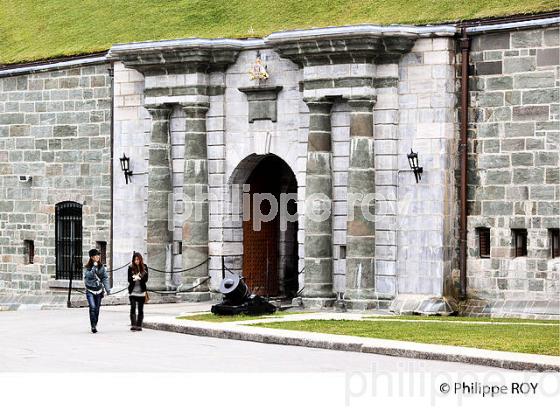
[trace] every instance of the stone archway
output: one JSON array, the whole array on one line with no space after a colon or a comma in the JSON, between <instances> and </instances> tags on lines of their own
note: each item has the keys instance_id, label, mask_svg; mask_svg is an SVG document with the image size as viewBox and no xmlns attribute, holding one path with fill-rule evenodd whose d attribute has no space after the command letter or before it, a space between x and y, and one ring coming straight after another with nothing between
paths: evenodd
<instances>
[{"instance_id":1,"label":"stone archway","mask_svg":"<svg viewBox=\"0 0 560 410\"><path fill-rule=\"evenodd\" d=\"M297 183L294 173L285 161L273 154L261 155L253 154L242 161L232 175L231 184L244 184L245 188L243 197L245 212L241 229L243 247L242 274L253 292L260 295L293 297L298 290L298 276L297 269L298 259L297 236L297 204L295 200L288 200L285 211L274 212L274 217L269 216L271 211L275 210L268 198L274 198L280 209L282 194L297 194ZM287 212L291 215L292 222L281 223L280 212ZM260 211L260 216L255 212Z\"/></svg>"}]
</instances>

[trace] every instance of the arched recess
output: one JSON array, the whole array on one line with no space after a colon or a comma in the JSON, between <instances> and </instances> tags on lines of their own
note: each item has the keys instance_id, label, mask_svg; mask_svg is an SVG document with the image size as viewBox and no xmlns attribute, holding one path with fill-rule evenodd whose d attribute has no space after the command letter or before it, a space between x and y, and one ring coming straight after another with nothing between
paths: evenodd
<instances>
[{"instance_id":1,"label":"arched recess","mask_svg":"<svg viewBox=\"0 0 560 410\"><path fill-rule=\"evenodd\" d=\"M232 220L239 222L231 224L233 231L231 237L242 243L243 253L241 260L241 272L253 292L260 295L294 297L298 289L297 202L297 181L294 173L288 164L281 158L273 154L260 155L252 154L242 160L234 170L229 180L229 184L232 195L232 200L237 206L231 206ZM271 215L270 211L275 208L279 211ZM276 201L277 207L270 203Z\"/></svg>"}]
</instances>

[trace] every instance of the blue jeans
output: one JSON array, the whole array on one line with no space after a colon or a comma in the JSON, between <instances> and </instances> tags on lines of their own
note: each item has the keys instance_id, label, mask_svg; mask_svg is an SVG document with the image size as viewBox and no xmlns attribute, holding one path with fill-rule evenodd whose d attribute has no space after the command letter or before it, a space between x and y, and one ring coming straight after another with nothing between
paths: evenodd
<instances>
[{"instance_id":1,"label":"blue jeans","mask_svg":"<svg viewBox=\"0 0 560 410\"><path fill-rule=\"evenodd\" d=\"M96 295L86 290L86 295L89 306L89 314L91 327L94 328L97 326L103 293Z\"/></svg>"}]
</instances>

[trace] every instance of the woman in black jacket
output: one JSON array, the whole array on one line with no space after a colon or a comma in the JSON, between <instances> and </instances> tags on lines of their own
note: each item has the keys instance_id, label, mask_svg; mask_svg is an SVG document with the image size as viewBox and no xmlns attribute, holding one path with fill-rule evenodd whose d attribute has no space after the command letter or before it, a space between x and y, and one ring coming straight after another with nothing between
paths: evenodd
<instances>
[{"instance_id":1,"label":"woman in black jacket","mask_svg":"<svg viewBox=\"0 0 560 410\"><path fill-rule=\"evenodd\" d=\"M144 314L143 309L147 294L147 289L146 284L148 280L148 267L143 263L143 259L141 254L137 252L133 252L132 263L128 268L128 280L129 284L128 289L131 309L130 309L131 331L141 331ZM136 306L138 306L138 313L136 313Z\"/></svg>"}]
</instances>

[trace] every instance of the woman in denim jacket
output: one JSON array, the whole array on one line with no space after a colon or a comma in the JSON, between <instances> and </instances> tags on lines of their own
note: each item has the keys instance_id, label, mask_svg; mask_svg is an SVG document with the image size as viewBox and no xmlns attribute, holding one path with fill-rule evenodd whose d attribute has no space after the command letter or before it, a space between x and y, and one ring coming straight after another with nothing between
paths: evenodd
<instances>
[{"instance_id":1,"label":"woman in denim jacket","mask_svg":"<svg viewBox=\"0 0 560 410\"><path fill-rule=\"evenodd\" d=\"M89 252L89 260L85 267L84 274L84 280L86 291L86 295L89 307L89 314L92 333L97 333L97 326L101 304L101 300L104 295L104 288L108 295L109 295L111 291L108 275L105 266L100 263L100 252L96 249L91 249Z\"/></svg>"}]
</instances>

